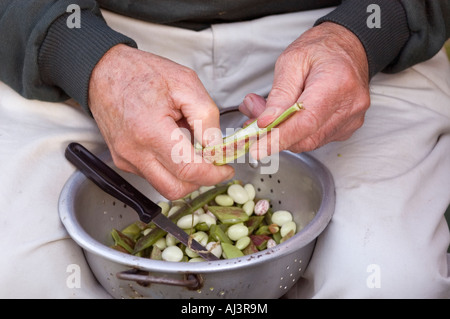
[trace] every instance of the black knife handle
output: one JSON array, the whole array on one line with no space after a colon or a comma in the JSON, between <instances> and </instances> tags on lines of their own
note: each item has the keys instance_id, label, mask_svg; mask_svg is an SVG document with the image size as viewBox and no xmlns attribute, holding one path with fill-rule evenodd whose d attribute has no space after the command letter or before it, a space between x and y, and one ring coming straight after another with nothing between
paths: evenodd
<instances>
[{"instance_id":1,"label":"black knife handle","mask_svg":"<svg viewBox=\"0 0 450 319\"><path fill-rule=\"evenodd\" d=\"M161 208L145 196L106 164L80 144L76 143L70 143L67 147L65 153L65 157L92 181L103 190L114 197L136 210L141 221L148 224L154 217L161 212Z\"/></svg>"}]
</instances>

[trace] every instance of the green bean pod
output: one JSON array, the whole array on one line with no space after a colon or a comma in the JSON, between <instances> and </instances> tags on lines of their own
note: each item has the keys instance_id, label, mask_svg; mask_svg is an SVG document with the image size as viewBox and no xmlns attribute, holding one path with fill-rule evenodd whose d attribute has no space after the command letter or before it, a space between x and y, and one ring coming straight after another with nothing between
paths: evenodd
<instances>
[{"instance_id":1,"label":"green bean pod","mask_svg":"<svg viewBox=\"0 0 450 319\"><path fill-rule=\"evenodd\" d=\"M119 246L123 248L128 252L131 253L133 252L133 248L135 245L134 241L126 235L116 229L113 229L111 233L112 236L115 242L115 246Z\"/></svg>"},{"instance_id":2,"label":"green bean pod","mask_svg":"<svg viewBox=\"0 0 450 319\"><path fill-rule=\"evenodd\" d=\"M223 138L223 142L222 144L210 146L203 148L199 145L195 147L198 154L202 154L202 156L216 165L223 165L229 163L248 152L250 145L269 132L275 127L290 117L294 113L303 109L304 109L302 103L297 102L286 110L265 128L259 128L257 124L257 120L255 120L250 124L231 135Z\"/></svg>"}]
</instances>

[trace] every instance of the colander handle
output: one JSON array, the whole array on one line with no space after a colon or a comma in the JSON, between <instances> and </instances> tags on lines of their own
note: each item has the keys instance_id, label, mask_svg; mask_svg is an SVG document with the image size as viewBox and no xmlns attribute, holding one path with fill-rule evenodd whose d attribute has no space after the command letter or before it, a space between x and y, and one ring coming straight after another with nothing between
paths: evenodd
<instances>
[{"instance_id":1,"label":"colander handle","mask_svg":"<svg viewBox=\"0 0 450 319\"><path fill-rule=\"evenodd\" d=\"M201 276L197 274L185 274L183 279L178 279L163 277L149 275L149 272L144 271L137 269L132 269L126 271L120 272L116 274L116 278L123 280L133 281L140 285L145 287L151 284L163 284L167 285L185 287L191 290L196 290L200 289L203 285L203 281Z\"/></svg>"}]
</instances>

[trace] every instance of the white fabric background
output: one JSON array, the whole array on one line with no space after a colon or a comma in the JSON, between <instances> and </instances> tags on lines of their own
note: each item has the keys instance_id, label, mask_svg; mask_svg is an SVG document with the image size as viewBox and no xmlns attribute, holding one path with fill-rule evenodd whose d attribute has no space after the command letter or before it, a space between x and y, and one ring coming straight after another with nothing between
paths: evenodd
<instances>
[{"instance_id":1,"label":"white fabric background","mask_svg":"<svg viewBox=\"0 0 450 319\"><path fill-rule=\"evenodd\" d=\"M311 153L330 169L335 179L337 200L335 214L329 226L320 238L304 279L287 295L292 298L450 298L450 283L446 254L450 236L442 213L450 202L450 67L444 54L440 53L435 58L395 75L376 75L371 84L372 104L363 127L347 141L332 143ZM64 149L70 141L77 141L94 150L103 150L105 146L93 120L78 109L62 103L49 103L26 100L0 82L0 231L2 235L2 261L0 265L0 298L108 298L107 294L96 282L90 272L80 249L68 236L59 220L57 208L59 194L63 185L74 169L64 158ZM162 55L194 69L218 105L231 106L239 104L247 93L253 92L265 95L270 91L274 62L283 49L300 34L312 26L315 20L326 13L329 9L268 17L248 22L214 26L210 29L197 32L146 23L104 12L108 25L134 38L141 49ZM67 283L73 263L81 267L81 288L72 288ZM374 268L379 273L379 287L372 288L369 282Z\"/></svg>"}]
</instances>

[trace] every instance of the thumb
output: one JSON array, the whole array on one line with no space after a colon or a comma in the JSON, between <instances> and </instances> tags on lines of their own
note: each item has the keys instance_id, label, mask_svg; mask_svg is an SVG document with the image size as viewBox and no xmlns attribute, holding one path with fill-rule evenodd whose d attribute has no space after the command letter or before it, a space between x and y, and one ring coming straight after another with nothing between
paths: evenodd
<instances>
[{"instance_id":1,"label":"thumb","mask_svg":"<svg viewBox=\"0 0 450 319\"><path fill-rule=\"evenodd\" d=\"M296 68L284 67L276 67L275 70L273 85L267 99L266 108L262 114L258 118L258 126L262 128L267 126L271 123L288 108L298 101L303 89L303 74L298 74Z\"/></svg>"}]
</instances>

